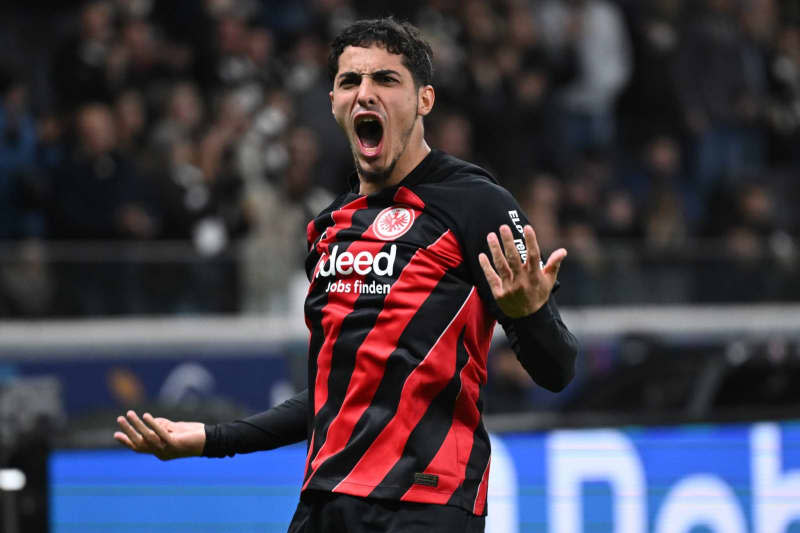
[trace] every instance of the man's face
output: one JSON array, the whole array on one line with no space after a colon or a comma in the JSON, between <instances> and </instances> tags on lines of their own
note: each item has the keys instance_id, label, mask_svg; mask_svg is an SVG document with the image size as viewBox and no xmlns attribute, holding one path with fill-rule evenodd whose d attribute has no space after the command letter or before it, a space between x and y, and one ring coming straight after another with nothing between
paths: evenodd
<instances>
[{"instance_id":1,"label":"man's face","mask_svg":"<svg viewBox=\"0 0 800 533\"><path fill-rule=\"evenodd\" d=\"M380 46L361 47L347 46L339 58L339 68L330 95L333 113L348 139L360 177L367 182L382 183L388 179L395 165L404 153L415 128L422 128L420 117L430 111L426 101L420 105L424 88L416 89L411 72L403 64L403 56L389 52Z\"/></svg>"}]
</instances>

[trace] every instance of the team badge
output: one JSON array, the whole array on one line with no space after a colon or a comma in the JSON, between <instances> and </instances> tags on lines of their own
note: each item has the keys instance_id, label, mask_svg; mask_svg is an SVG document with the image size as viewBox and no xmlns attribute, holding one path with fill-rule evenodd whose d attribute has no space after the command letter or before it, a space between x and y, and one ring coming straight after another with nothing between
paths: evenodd
<instances>
[{"instance_id":1,"label":"team badge","mask_svg":"<svg viewBox=\"0 0 800 533\"><path fill-rule=\"evenodd\" d=\"M415 219L415 215L413 210L402 207L387 207L380 212L373 223L373 232L381 239L387 241L396 239L406 233L411 227Z\"/></svg>"}]
</instances>

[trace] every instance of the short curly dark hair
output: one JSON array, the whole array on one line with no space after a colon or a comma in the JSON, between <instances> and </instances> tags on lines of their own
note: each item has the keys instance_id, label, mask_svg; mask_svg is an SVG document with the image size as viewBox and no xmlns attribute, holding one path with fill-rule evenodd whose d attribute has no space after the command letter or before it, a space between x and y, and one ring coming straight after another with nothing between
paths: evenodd
<instances>
[{"instance_id":1,"label":"short curly dark hair","mask_svg":"<svg viewBox=\"0 0 800 533\"><path fill-rule=\"evenodd\" d=\"M431 46L423 39L419 30L409 22L399 21L392 17L356 21L345 28L332 41L328 58L329 81L333 82L338 72L338 66L339 57L347 46L368 47L372 45L378 45L391 53L403 56L403 63L410 71L417 87L431 84L433 79L433 52Z\"/></svg>"}]
</instances>

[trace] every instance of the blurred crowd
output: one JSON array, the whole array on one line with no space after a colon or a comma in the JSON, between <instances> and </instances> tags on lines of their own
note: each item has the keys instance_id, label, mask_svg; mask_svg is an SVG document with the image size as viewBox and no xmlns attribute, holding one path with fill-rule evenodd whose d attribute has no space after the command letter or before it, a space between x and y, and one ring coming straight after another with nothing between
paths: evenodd
<instances>
[{"instance_id":1,"label":"blurred crowd","mask_svg":"<svg viewBox=\"0 0 800 533\"><path fill-rule=\"evenodd\" d=\"M571 251L562 271L563 304L584 304L800 300L797 242L800 231L800 43L800 5L791 0L434 0L402 2L350 0L95 0L79 4L34 0L0 8L0 317L220 312L284 312L290 305L287 289L303 266L306 221L341 192L353 166L347 145L330 114L326 60L329 39L353 19L393 14L417 24L434 47L436 110L425 122L430 145L489 168L515 194L531 218L543 249L565 246Z\"/></svg>"}]
</instances>

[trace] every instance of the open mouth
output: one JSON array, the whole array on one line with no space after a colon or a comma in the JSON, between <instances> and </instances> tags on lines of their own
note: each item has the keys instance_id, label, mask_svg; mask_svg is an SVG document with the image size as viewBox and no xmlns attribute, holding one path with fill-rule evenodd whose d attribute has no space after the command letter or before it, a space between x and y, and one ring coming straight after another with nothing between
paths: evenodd
<instances>
[{"instance_id":1,"label":"open mouth","mask_svg":"<svg viewBox=\"0 0 800 533\"><path fill-rule=\"evenodd\" d=\"M363 151L365 155L376 155L380 147L383 135L383 125L376 115L362 115L355 118L355 132Z\"/></svg>"}]
</instances>

